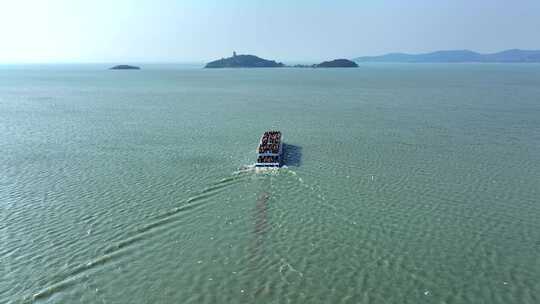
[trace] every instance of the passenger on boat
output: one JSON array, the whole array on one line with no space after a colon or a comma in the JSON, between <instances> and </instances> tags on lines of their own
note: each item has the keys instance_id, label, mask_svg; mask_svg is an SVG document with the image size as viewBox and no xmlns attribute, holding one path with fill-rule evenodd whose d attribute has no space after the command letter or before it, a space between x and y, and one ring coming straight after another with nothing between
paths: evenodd
<instances>
[{"instance_id":1,"label":"passenger on boat","mask_svg":"<svg viewBox=\"0 0 540 304\"><path fill-rule=\"evenodd\" d=\"M268 152L273 153L279 153L279 145L277 144L267 144L263 145L260 145L259 148L259 153L264 153Z\"/></svg>"},{"instance_id":2,"label":"passenger on boat","mask_svg":"<svg viewBox=\"0 0 540 304\"><path fill-rule=\"evenodd\" d=\"M262 138L262 143L265 144L269 142L277 142L279 143L281 136L281 132L277 131L268 131L270 132L265 132Z\"/></svg>"},{"instance_id":3,"label":"passenger on boat","mask_svg":"<svg viewBox=\"0 0 540 304\"><path fill-rule=\"evenodd\" d=\"M274 163L278 162L278 158L275 156L259 156L257 162L262 163Z\"/></svg>"}]
</instances>

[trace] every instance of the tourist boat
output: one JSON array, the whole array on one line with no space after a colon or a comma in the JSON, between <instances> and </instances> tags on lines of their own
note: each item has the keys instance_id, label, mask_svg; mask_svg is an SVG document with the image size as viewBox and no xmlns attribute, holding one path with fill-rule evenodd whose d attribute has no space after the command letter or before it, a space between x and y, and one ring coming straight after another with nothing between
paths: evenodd
<instances>
[{"instance_id":1,"label":"tourist boat","mask_svg":"<svg viewBox=\"0 0 540 304\"><path fill-rule=\"evenodd\" d=\"M282 135L280 131L275 131L267 131L261 136L259 144L257 150L257 161L255 164L256 167L280 167L281 163L282 163L283 141Z\"/></svg>"}]
</instances>

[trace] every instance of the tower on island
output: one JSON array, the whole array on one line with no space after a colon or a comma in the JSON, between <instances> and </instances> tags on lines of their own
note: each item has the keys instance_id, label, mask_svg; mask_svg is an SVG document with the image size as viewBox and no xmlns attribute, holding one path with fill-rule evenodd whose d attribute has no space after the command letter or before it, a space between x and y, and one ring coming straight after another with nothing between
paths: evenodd
<instances>
[{"instance_id":1,"label":"tower on island","mask_svg":"<svg viewBox=\"0 0 540 304\"><path fill-rule=\"evenodd\" d=\"M236 57L237 56L236 51L233 51L233 57Z\"/></svg>"}]
</instances>

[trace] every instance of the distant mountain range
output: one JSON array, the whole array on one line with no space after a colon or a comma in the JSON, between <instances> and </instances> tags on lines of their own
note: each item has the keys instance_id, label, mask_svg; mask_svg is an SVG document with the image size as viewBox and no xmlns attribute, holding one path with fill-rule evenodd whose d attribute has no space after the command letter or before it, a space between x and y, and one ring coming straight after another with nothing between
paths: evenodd
<instances>
[{"instance_id":1,"label":"distant mountain range","mask_svg":"<svg viewBox=\"0 0 540 304\"><path fill-rule=\"evenodd\" d=\"M359 57L352 60L358 62L392 62L415 63L464 63L468 62L517 63L528 63L535 62L540 63L540 50L528 50L512 49L496 53L488 54L483 54L468 50L461 50L439 51L430 53L418 54L392 53L380 56L373 56Z\"/></svg>"}]
</instances>

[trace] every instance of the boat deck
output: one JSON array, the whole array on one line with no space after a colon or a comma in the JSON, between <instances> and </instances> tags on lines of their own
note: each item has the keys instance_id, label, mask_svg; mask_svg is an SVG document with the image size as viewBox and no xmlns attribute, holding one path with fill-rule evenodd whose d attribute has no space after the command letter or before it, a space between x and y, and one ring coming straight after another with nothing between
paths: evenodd
<instances>
[{"instance_id":1,"label":"boat deck","mask_svg":"<svg viewBox=\"0 0 540 304\"><path fill-rule=\"evenodd\" d=\"M283 153L282 135L280 131L272 131L274 130L265 132L261 137L257 149L257 161L255 164L256 167L280 167L282 162L282 151Z\"/></svg>"}]
</instances>

